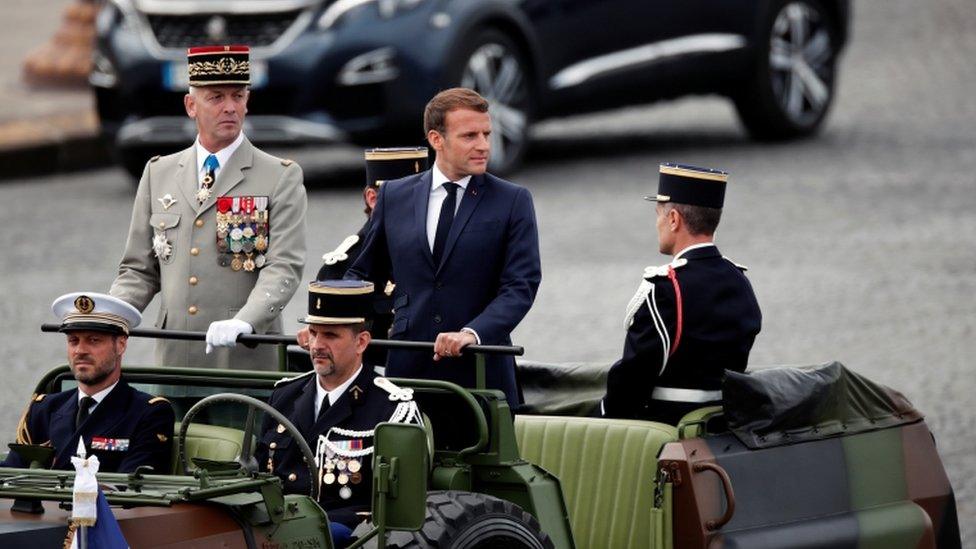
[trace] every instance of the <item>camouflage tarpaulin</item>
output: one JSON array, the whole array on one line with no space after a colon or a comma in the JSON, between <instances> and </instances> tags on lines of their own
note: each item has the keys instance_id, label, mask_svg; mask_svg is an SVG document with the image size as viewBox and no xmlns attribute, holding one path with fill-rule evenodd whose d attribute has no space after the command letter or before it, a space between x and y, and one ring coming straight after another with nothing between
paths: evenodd
<instances>
[{"instance_id":1,"label":"camouflage tarpaulin","mask_svg":"<svg viewBox=\"0 0 976 549\"><path fill-rule=\"evenodd\" d=\"M823 365L798 368L777 368L753 371L745 374L728 371L723 386L724 411L730 430L749 448L764 448L877 430L915 422L923 417L901 393L872 381L849 370L837 361Z\"/></svg>"}]
</instances>

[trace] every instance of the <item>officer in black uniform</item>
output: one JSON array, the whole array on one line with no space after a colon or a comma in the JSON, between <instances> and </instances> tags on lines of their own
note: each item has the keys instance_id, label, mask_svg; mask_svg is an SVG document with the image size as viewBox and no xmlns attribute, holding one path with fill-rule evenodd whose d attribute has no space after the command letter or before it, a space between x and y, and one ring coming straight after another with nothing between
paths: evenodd
<instances>
[{"instance_id":1,"label":"officer in black uniform","mask_svg":"<svg viewBox=\"0 0 976 549\"><path fill-rule=\"evenodd\" d=\"M372 312L373 284L365 281L335 280L310 282L308 315L301 321L309 325L309 344L314 370L305 374L279 382L268 403L286 416L297 428L316 455L317 473L320 492L319 503L328 513L334 539L341 548L349 539L352 531L370 510L372 473L371 468L373 428L380 422L420 422L420 416L412 397L412 390L398 388L363 363L363 353L369 342L368 319ZM307 493L309 489L308 469L296 445L283 426L267 418L264 423L256 452L259 468L282 477L286 493Z\"/></svg>"},{"instance_id":2,"label":"officer in black uniform","mask_svg":"<svg viewBox=\"0 0 976 549\"><path fill-rule=\"evenodd\" d=\"M414 148L377 148L365 150L366 170L366 185L363 193L366 216L370 216L376 204L379 189L385 182L428 170L428 150L425 146ZM317 275L316 280L341 280L360 252L369 224L368 219L358 232L345 238L337 248L323 255L324 262ZM374 339L387 339L393 318L392 305L392 282L373 280L375 289L374 296L374 311L371 334ZM386 366L386 350L379 348L368 348L364 355L364 362L371 366ZM306 340L304 333L300 333L298 338L301 345Z\"/></svg>"},{"instance_id":3,"label":"officer in black uniform","mask_svg":"<svg viewBox=\"0 0 976 549\"><path fill-rule=\"evenodd\" d=\"M70 458L77 453L79 437L84 441L88 455L98 455L101 472L131 472L141 465L152 466L155 472L166 475L170 472L172 440L175 419L173 409L167 400L133 389L121 377L121 361L126 348L129 328L140 324L141 314L126 302L105 294L82 292L60 296L52 305L53 312L62 319L61 330L67 337L68 362L79 387L57 393L34 395L18 426L16 444L48 446L54 449L53 469L72 469ZM14 448L1 465L8 467L27 467L31 463Z\"/></svg>"},{"instance_id":4,"label":"officer in black uniform","mask_svg":"<svg viewBox=\"0 0 976 549\"><path fill-rule=\"evenodd\" d=\"M723 257L712 240L721 215L728 174L717 170L674 164L660 165L659 193L645 199L657 202L657 227L660 251L674 257L668 265L645 268L643 280L628 307L625 321L627 332L622 358L611 367L600 411L606 417L646 419L675 424L689 411L721 402L721 383L726 369L742 372L746 369L749 352L761 326L761 312L751 285L744 274L745 268Z\"/></svg>"}]
</instances>

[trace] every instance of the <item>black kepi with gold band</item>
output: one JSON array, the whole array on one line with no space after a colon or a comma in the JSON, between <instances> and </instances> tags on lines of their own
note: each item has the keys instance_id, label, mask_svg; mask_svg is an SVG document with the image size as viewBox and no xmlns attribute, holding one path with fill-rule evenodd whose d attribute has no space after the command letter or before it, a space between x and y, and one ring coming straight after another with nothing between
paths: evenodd
<instances>
[{"instance_id":1,"label":"black kepi with gold band","mask_svg":"<svg viewBox=\"0 0 976 549\"><path fill-rule=\"evenodd\" d=\"M365 150L365 154L367 178L366 186L377 188L386 181L401 178L427 170L429 165L427 147L398 147L396 148L374 148Z\"/></svg>"},{"instance_id":2,"label":"black kepi with gold band","mask_svg":"<svg viewBox=\"0 0 976 549\"><path fill-rule=\"evenodd\" d=\"M659 185L657 196L645 196L646 200L662 203L668 202L719 209L723 207L725 193L728 176L727 172L713 169L679 164L667 163L660 165Z\"/></svg>"},{"instance_id":3,"label":"black kepi with gold band","mask_svg":"<svg viewBox=\"0 0 976 549\"><path fill-rule=\"evenodd\" d=\"M298 321L307 324L339 325L344 324L353 324L365 322L371 318L374 310L372 296L374 288L373 282L357 280L326 280L309 282L309 298L308 315Z\"/></svg>"},{"instance_id":4,"label":"black kepi with gold band","mask_svg":"<svg viewBox=\"0 0 976 549\"><path fill-rule=\"evenodd\" d=\"M189 85L194 87L224 85L250 85L249 56L249 47L244 45L225 45L223 46L202 46L189 48L187 53L188 61Z\"/></svg>"},{"instance_id":5,"label":"black kepi with gold band","mask_svg":"<svg viewBox=\"0 0 976 549\"><path fill-rule=\"evenodd\" d=\"M105 294L93 292L75 292L59 296L52 304L52 311L61 321L60 332L67 332L83 330L88 331L96 331L127 335L130 329L140 324L142 317L138 310L128 303L112 296Z\"/></svg>"}]
</instances>

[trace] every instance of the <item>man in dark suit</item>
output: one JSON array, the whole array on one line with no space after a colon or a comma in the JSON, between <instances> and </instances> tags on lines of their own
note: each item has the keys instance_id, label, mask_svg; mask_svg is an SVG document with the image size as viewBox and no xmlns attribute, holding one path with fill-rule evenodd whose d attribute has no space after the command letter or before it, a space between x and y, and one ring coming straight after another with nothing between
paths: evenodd
<instances>
[{"instance_id":1,"label":"man in dark suit","mask_svg":"<svg viewBox=\"0 0 976 549\"><path fill-rule=\"evenodd\" d=\"M268 403L286 416L301 433L316 455L320 505L327 511L334 541L339 548L348 543L353 529L370 511L372 474L371 469L373 429L378 423L392 421L420 423L420 416L409 389L400 389L362 363L363 352L369 343L368 318L372 311L373 283L350 280L311 282L309 289L309 313L303 321L308 324L309 344L314 371L279 382ZM285 492L308 494L311 480L302 454L283 426L267 418L255 453L259 467L282 478Z\"/></svg>"},{"instance_id":2,"label":"man in dark suit","mask_svg":"<svg viewBox=\"0 0 976 549\"><path fill-rule=\"evenodd\" d=\"M754 293L742 267L723 257L712 240L721 216L728 174L722 171L665 163L660 168L659 193L646 199L657 202L657 228L660 252L674 257L668 265L645 268L643 281L628 307L626 318L627 334L622 358L609 370L606 395L601 405L602 416L646 419L675 424L689 411L721 402L721 384L726 369L742 372L746 369L749 352L761 326L761 312Z\"/></svg>"},{"instance_id":3,"label":"man in dark suit","mask_svg":"<svg viewBox=\"0 0 976 549\"><path fill-rule=\"evenodd\" d=\"M428 151L426 147L376 148L365 150L366 172L367 180L363 195L367 221L356 234L348 236L333 250L323 255L323 264L318 273L316 279L321 281L342 279L360 253L369 225L368 219L376 205L379 189L386 181L396 179L423 171L428 169ZM371 336L375 339L388 339L393 317L391 293L394 285L386 279L373 279L374 287L374 315L372 319ZM371 367L385 366L387 354L385 349L370 347L364 352L364 363ZM307 350L308 335L307 329L301 329L297 335L298 344Z\"/></svg>"},{"instance_id":4,"label":"man in dark suit","mask_svg":"<svg viewBox=\"0 0 976 549\"><path fill-rule=\"evenodd\" d=\"M418 351L390 350L386 375L448 380L469 388L475 385L474 357L460 354L470 344L510 344L510 334L532 306L541 278L537 228L531 195L527 189L486 173L492 127L487 101L471 89L455 88L438 93L426 106L424 120L428 141L437 154L433 169L382 185L363 250L346 277L380 279L387 275L397 284L393 296L394 318L390 339L434 341L434 356ZM486 360L486 386L503 391L511 404L519 403L513 357L493 357Z\"/></svg>"},{"instance_id":5,"label":"man in dark suit","mask_svg":"<svg viewBox=\"0 0 976 549\"><path fill-rule=\"evenodd\" d=\"M172 438L175 419L173 410L168 401L133 389L121 377L121 361L126 348L129 327L139 325L141 314L126 302L108 295L84 292L68 294L55 300L51 308L62 320L61 331L67 335L68 361L79 387L53 394L34 395L18 427L17 444L48 446L54 449L53 469L72 469L70 458L77 452L79 437L84 441L88 455L98 455L101 472L131 472L141 465L152 466L156 474L170 473ZM14 450L1 465L8 467L27 467L31 463Z\"/></svg>"}]
</instances>

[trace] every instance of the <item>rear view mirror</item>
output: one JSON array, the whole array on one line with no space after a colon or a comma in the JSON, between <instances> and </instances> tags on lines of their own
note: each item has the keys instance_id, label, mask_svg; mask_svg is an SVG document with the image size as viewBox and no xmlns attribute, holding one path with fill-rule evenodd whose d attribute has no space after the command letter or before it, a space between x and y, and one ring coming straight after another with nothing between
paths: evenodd
<instances>
[{"instance_id":1,"label":"rear view mirror","mask_svg":"<svg viewBox=\"0 0 976 549\"><path fill-rule=\"evenodd\" d=\"M428 442L425 429L417 424L381 423L375 428L373 472L373 522L382 530L418 530L424 525L426 506L428 462Z\"/></svg>"}]
</instances>

